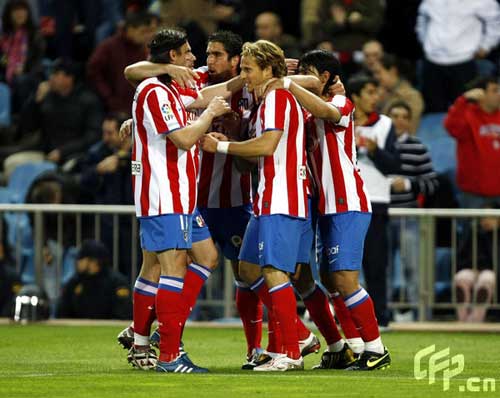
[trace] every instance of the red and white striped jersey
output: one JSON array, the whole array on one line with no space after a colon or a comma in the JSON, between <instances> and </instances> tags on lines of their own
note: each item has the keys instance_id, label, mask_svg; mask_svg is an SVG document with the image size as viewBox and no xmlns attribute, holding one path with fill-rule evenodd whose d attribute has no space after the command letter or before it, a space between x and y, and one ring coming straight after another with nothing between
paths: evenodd
<instances>
[{"instance_id":1,"label":"red and white striped jersey","mask_svg":"<svg viewBox=\"0 0 500 398\"><path fill-rule=\"evenodd\" d=\"M150 78L145 80L137 87L133 103L134 136L132 154L132 180L137 217L143 217L177 213L182 214L191 214L195 209L197 192L196 179L196 172L195 145L188 151L177 148L174 143L165 136L174 131L185 127L187 123L187 115L186 106L195 100L196 91L180 93L174 84L165 85L157 78Z\"/></svg>"},{"instance_id":2,"label":"red and white striped jersey","mask_svg":"<svg viewBox=\"0 0 500 398\"><path fill-rule=\"evenodd\" d=\"M295 97L287 90L280 89L269 92L260 105L256 113L251 127L255 129L256 137L266 134L276 134L272 130L279 130L283 131L281 138L273 155L259 157L259 181L258 190L254 202L254 214L257 216L261 215L280 214L304 218L308 216L307 195L308 176L306 164L305 136L304 131L304 116L303 111Z\"/></svg>"},{"instance_id":3,"label":"red and white striped jersey","mask_svg":"<svg viewBox=\"0 0 500 398\"><path fill-rule=\"evenodd\" d=\"M235 164L235 159L232 155L206 153L202 151L198 191L198 208L228 208L240 206L251 203L251 173L239 171ZM227 99L233 112L215 119L210 130L225 134L232 140L237 141L248 138L242 134L247 131L245 120L249 118L250 110L253 105L253 96L244 88ZM196 69L200 77L196 84L200 89L208 85L208 69L207 66Z\"/></svg>"},{"instance_id":4,"label":"red and white striped jersey","mask_svg":"<svg viewBox=\"0 0 500 398\"><path fill-rule=\"evenodd\" d=\"M356 149L354 130L354 104L344 96L336 95L330 99L329 103L336 107L340 111L341 117L338 124L309 116L306 122L308 138L308 159L318 197L318 209L321 214L333 214L351 211L371 212L371 204L357 166Z\"/></svg>"}]
</instances>

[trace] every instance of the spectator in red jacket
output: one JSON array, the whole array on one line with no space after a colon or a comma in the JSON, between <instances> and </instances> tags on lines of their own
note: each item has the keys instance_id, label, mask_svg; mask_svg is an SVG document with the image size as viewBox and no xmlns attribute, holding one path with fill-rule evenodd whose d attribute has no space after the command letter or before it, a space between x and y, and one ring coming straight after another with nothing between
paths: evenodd
<instances>
[{"instance_id":1,"label":"spectator in red jacket","mask_svg":"<svg viewBox=\"0 0 500 398\"><path fill-rule=\"evenodd\" d=\"M105 103L107 112L122 112L130 114L134 92L134 88L127 82L123 75L123 70L129 65L147 58L147 50L146 46L152 37L156 28L157 19L154 15L147 13L129 14L126 19L124 29L99 44L90 58L87 67L88 80Z\"/></svg>"},{"instance_id":2,"label":"spectator in red jacket","mask_svg":"<svg viewBox=\"0 0 500 398\"><path fill-rule=\"evenodd\" d=\"M500 200L500 87L495 77L482 77L475 80L470 84L471 88L458 98L450 108L444 123L447 130L457 141L457 180L458 186L463 193L463 207L472 208L481 208L488 200Z\"/></svg>"}]
</instances>

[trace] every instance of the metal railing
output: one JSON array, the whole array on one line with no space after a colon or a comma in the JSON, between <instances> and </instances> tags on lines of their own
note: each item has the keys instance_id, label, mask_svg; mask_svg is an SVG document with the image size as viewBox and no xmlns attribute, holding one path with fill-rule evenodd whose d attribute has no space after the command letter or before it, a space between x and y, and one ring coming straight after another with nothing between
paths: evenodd
<instances>
[{"instance_id":1,"label":"metal railing","mask_svg":"<svg viewBox=\"0 0 500 398\"><path fill-rule=\"evenodd\" d=\"M0 215L7 213L20 219L27 214L31 215L30 226L23 226L32 228L34 264L34 277L36 283L43 287L44 275L44 246L46 231L45 220L52 215L57 218L56 241L58 246L63 247L65 237L69 228L74 229L74 246L80 246L82 239L89 237L101 241L103 217L111 218L112 228L112 247L113 269L118 270L122 256L130 256L130 278L132 286L139 271L138 259L139 255L138 225L133 206L73 205L0 204ZM410 303L400 291L399 299L390 303L391 308L409 308L417 310L420 322L429 319L434 309L441 308L456 308L457 304L454 289L451 289L451 302L436 302L435 291L435 281L436 222L440 219L449 219L451 223L451 280L457 271L458 226L461 220L471 220L473 236L473 268L477 267L477 240L478 220L482 217L500 217L500 210L488 209L475 210L469 209L393 209L389 211L391 219L402 219L401 234L405 229L405 222L416 220L418 227L418 275L415 280L406 281L411 284L418 284L418 297ZM233 299L234 294L233 278L230 263L224 262L207 282L206 298L199 300L199 305L222 308L223 317L230 317L235 315ZM120 222L125 219L130 220L130 245L126 245L129 253L121 252L119 241L121 233ZM22 230L16 230L15 255L18 271L20 271L23 246L21 242ZM56 254L55 286L60 288L62 279L62 250ZM498 276L498 230L494 230L493 246L493 270ZM493 308L499 308L497 288L494 295ZM0 224L0 240L4 233ZM73 222L65 222L70 216ZM404 247L399 248L404 251Z\"/></svg>"}]
</instances>

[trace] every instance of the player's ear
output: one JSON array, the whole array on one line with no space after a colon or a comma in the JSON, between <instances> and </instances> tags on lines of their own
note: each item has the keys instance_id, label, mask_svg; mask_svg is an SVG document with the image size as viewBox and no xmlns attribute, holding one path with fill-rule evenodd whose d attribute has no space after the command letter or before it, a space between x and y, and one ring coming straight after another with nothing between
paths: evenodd
<instances>
[{"instance_id":1,"label":"player's ear","mask_svg":"<svg viewBox=\"0 0 500 398\"><path fill-rule=\"evenodd\" d=\"M329 71L325 71L320 74L319 78L322 84L325 84L329 79L331 75Z\"/></svg>"},{"instance_id":2,"label":"player's ear","mask_svg":"<svg viewBox=\"0 0 500 398\"><path fill-rule=\"evenodd\" d=\"M177 56L178 56L178 52L174 49L170 49L172 50L169 50L169 57L170 61L174 62Z\"/></svg>"}]
</instances>

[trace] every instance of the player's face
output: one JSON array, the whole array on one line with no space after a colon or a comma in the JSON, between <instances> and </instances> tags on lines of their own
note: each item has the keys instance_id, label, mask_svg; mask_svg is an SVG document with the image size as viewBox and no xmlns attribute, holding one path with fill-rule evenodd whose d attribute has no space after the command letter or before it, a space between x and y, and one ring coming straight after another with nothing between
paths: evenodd
<instances>
[{"instance_id":1,"label":"player's face","mask_svg":"<svg viewBox=\"0 0 500 398\"><path fill-rule=\"evenodd\" d=\"M102 127L102 140L109 148L116 149L120 148L121 141L119 136L119 132L117 122L114 120L104 120Z\"/></svg>"},{"instance_id":2,"label":"player's face","mask_svg":"<svg viewBox=\"0 0 500 398\"><path fill-rule=\"evenodd\" d=\"M410 123L410 119L409 112L404 108L400 107L396 107L391 109L389 115L393 122L395 129L396 133L398 136L404 133L409 131Z\"/></svg>"},{"instance_id":3,"label":"player's face","mask_svg":"<svg viewBox=\"0 0 500 398\"><path fill-rule=\"evenodd\" d=\"M223 44L219 42L209 42L206 51L207 59L206 61L208 69L209 79L211 83L217 83L225 81L236 75L236 65L233 65Z\"/></svg>"},{"instance_id":4,"label":"player's face","mask_svg":"<svg viewBox=\"0 0 500 398\"><path fill-rule=\"evenodd\" d=\"M176 53L175 57L172 61L173 65L192 67L190 68L194 67L194 63L196 59L196 58L192 52L191 48L188 42L185 42L179 49Z\"/></svg>"},{"instance_id":5,"label":"player's face","mask_svg":"<svg viewBox=\"0 0 500 398\"><path fill-rule=\"evenodd\" d=\"M243 56L240 63L241 71L240 75L242 79L244 79L248 90L252 92L261 87L272 77L272 71L267 70L271 68L261 69L253 57L249 56Z\"/></svg>"},{"instance_id":6,"label":"player's face","mask_svg":"<svg viewBox=\"0 0 500 398\"><path fill-rule=\"evenodd\" d=\"M361 91L360 96L356 96L355 104L357 109L358 108L367 114L375 111L377 103L379 100L379 94L377 88L373 83L368 83Z\"/></svg>"}]
</instances>

